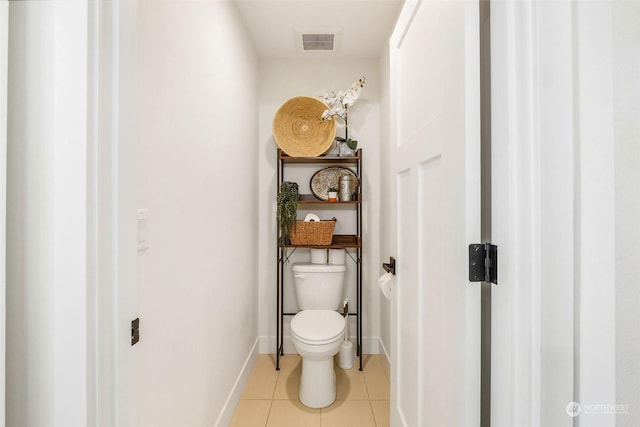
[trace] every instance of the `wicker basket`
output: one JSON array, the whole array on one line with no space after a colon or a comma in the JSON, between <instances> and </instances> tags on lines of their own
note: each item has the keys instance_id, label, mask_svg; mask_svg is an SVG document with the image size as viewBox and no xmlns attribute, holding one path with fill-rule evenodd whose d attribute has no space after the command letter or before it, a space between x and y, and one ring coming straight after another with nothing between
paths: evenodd
<instances>
[{"instance_id":1,"label":"wicker basket","mask_svg":"<svg viewBox=\"0 0 640 427\"><path fill-rule=\"evenodd\" d=\"M296 221L295 225L290 232L291 245L307 245L326 246L331 245L336 219L321 221Z\"/></svg>"}]
</instances>

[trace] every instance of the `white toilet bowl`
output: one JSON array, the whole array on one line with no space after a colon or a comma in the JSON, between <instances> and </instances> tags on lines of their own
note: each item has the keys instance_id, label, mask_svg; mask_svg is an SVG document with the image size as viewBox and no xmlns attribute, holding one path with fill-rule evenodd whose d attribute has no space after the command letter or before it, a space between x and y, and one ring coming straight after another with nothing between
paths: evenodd
<instances>
[{"instance_id":1,"label":"white toilet bowl","mask_svg":"<svg viewBox=\"0 0 640 427\"><path fill-rule=\"evenodd\" d=\"M299 399L305 405L312 408L322 408L328 406L335 401L336 393L336 383L333 356L338 353L342 345L346 323L344 317L334 310L304 310L295 315L291 322L291 338L294 346L302 358L302 369L299 393Z\"/></svg>"}]
</instances>

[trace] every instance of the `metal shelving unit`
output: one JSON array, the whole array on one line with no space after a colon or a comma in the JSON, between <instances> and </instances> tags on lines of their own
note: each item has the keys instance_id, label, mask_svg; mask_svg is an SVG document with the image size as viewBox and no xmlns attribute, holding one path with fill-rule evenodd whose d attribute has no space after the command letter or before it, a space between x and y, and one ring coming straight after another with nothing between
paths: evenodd
<instances>
[{"instance_id":1,"label":"metal shelving unit","mask_svg":"<svg viewBox=\"0 0 640 427\"><path fill-rule=\"evenodd\" d=\"M287 260L285 256L285 249L292 249L291 254L298 248L311 248L344 249L347 253L347 258L353 261L356 266L356 312L348 315L356 317L356 333L357 337L356 354L359 359L359 369L363 370L362 337L362 318L361 314L362 304L362 232L362 149L358 149L355 155L351 157L342 157L335 155L327 155L315 157L290 157L278 148L277 155L278 173L277 180L277 187L279 192L280 184L284 181L285 165L290 164L334 164L345 165L351 168L355 167L355 173L359 180L358 192L355 200L347 201L330 202L317 199L313 194L301 194L298 203L300 205L312 205L353 206L357 216L356 234L348 235L334 235L331 244L326 246L298 245L282 245L278 239L277 244L277 283L276 287L277 311L276 315L277 321L276 370L280 369L280 357L284 355L283 330L284 316L292 316L298 313L284 312L284 266ZM356 258L352 257L347 249L355 249Z\"/></svg>"}]
</instances>

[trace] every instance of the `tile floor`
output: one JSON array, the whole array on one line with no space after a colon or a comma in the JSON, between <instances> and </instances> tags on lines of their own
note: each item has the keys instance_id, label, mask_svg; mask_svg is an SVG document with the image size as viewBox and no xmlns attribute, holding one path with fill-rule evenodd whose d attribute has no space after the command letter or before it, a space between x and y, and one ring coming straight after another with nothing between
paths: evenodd
<instances>
[{"instance_id":1,"label":"tile floor","mask_svg":"<svg viewBox=\"0 0 640 427\"><path fill-rule=\"evenodd\" d=\"M389 427L389 380L383 366L382 355L365 355L363 361L363 371L359 371L357 362L351 370L343 370L336 366L337 394L336 400L330 407L319 409L307 408L298 401L298 391L301 366L301 358L297 355L285 355L280 360L280 371L275 371L275 354L260 354L258 358L230 425L234 427Z\"/></svg>"}]
</instances>

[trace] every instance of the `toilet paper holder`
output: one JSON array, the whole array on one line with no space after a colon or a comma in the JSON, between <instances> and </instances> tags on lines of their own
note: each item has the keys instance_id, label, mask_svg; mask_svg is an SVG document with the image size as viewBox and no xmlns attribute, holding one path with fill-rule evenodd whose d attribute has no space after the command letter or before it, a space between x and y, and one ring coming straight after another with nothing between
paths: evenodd
<instances>
[{"instance_id":1,"label":"toilet paper holder","mask_svg":"<svg viewBox=\"0 0 640 427\"><path fill-rule=\"evenodd\" d=\"M382 263L382 266L385 271L392 274L392 275L396 275L396 261L394 257L390 257L390 262L388 263Z\"/></svg>"}]
</instances>

